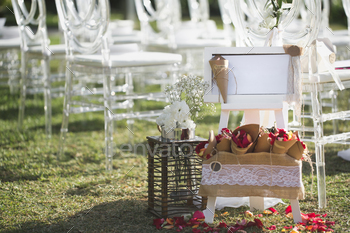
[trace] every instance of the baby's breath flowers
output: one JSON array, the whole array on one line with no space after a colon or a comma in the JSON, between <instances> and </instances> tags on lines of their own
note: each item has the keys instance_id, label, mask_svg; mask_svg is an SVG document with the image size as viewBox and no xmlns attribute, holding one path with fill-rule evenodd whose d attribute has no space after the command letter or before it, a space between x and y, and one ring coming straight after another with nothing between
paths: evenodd
<instances>
[{"instance_id":1,"label":"baby's breath flowers","mask_svg":"<svg viewBox=\"0 0 350 233\"><path fill-rule=\"evenodd\" d=\"M210 103L204 103L204 98L205 92L209 86L209 83L203 81L203 78L192 75L180 77L178 81L174 84L166 87L165 92L166 96L171 103L184 100L190 108L191 118L193 120L201 119L205 114L215 112L216 109L214 104Z\"/></svg>"}]
</instances>

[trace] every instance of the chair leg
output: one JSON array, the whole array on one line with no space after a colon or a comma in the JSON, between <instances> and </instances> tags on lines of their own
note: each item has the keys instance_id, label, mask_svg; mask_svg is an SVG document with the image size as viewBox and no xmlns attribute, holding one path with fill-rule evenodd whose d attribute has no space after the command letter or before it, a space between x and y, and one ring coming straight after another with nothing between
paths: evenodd
<instances>
[{"instance_id":1,"label":"chair leg","mask_svg":"<svg viewBox=\"0 0 350 233\"><path fill-rule=\"evenodd\" d=\"M112 118L108 116L112 113L107 112L109 111L107 108L103 111L105 111L105 146L106 164L106 170L108 171L112 171L113 169L113 126L114 128L113 120Z\"/></svg>"},{"instance_id":2,"label":"chair leg","mask_svg":"<svg viewBox=\"0 0 350 233\"><path fill-rule=\"evenodd\" d=\"M300 209L298 200L296 199L290 199L292 210L293 218L295 223L301 223L302 221Z\"/></svg>"},{"instance_id":3,"label":"chair leg","mask_svg":"<svg viewBox=\"0 0 350 233\"><path fill-rule=\"evenodd\" d=\"M125 83L127 84L128 88L126 94L134 94L133 77L131 72L129 72L125 74ZM127 122L128 132L129 144L132 145L134 144L134 135L133 131L134 125L134 119L128 119ZM127 112L128 114L132 114L133 112L133 102L129 104L128 103ZM131 99L130 101L132 101Z\"/></svg>"},{"instance_id":4,"label":"chair leg","mask_svg":"<svg viewBox=\"0 0 350 233\"><path fill-rule=\"evenodd\" d=\"M114 129L113 122L113 118L112 105L111 94L112 90L111 85L111 78L108 73L107 75L104 75L103 87L104 91L104 111L105 133L105 146L106 166L106 170L108 171L112 171L113 169L113 127Z\"/></svg>"},{"instance_id":5,"label":"chair leg","mask_svg":"<svg viewBox=\"0 0 350 233\"><path fill-rule=\"evenodd\" d=\"M18 129L21 130L23 129L23 124L25 108L26 91L27 79L26 70L27 72L27 63L26 65L27 58L26 54L23 52L22 51L21 60L21 71L20 90L20 101L19 106L18 125Z\"/></svg>"},{"instance_id":6,"label":"chair leg","mask_svg":"<svg viewBox=\"0 0 350 233\"><path fill-rule=\"evenodd\" d=\"M52 117L51 104L51 89L50 70L50 63L48 58L45 58L43 61L44 75L43 73L44 81L44 98L45 122L45 130L46 136L49 140L51 138L52 130L51 121Z\"/></svg>"},{"instance_id":7,"label":"chair leg","mask_svg":"<svg viewBox=\"0 0 350 233\"><path fill-rule=\"evenodd\" d=\"M65 93L63 107L62 126L61 124L60 137L59 148L58 157L59 161L61 159L64 153L64 148L66 137L68 130L68 126L70 110L70 104L73 79L73 77L71 77L75 74L72 74L70 69L67 68L71 66L70 65L69 62L67 62L65 87Z\"/></svg>"},{"instance_id":8,"label":"chair leg","mask_svg":"<svg viewBox=\"0 0 350 233\"><path fill-rule=\"evenodd\" d=\"M205 217L205 222L208 223L213 223L215 212L216 201L216 197L208 196L207 204L207 208L203 211L203 213Z\"/></svg>"},{"instance_id":9,"label":"chair leg","mask_svg":"<svg viewBox=\"0 0 350 233\"><path fill-rule=\"evenodd\" d=\"M323 122L321 121L322 109L322 104L320 101L320 94L318 84L314 83L312 86L311 96L312 106L312 113L314 124L315 150L316 162L317 172L317 176L318 196L319 208L326 208L326 185L325 178L326 180L325 173L325 164L324 145L320 142L323 137Z\"/></svg>"}]
</instances>

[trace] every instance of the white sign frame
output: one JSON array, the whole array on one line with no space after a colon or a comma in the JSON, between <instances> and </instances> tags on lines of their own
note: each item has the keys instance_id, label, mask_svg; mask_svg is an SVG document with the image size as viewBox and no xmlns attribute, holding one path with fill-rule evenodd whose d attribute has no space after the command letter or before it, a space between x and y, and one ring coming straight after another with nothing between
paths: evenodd
<instances>
[{"instance_id":1,"label":"white sign frame","mask_svg":"<svg viewBox=\"0 0 350 233\"><path fill-rule=\"evenodd\" d=\"M285 53L283 47L206 47L204 53L204 81L208 82L209 86L204 95L204 102L221 103L223 108L227 107L231 108L230 104L234 104L236 110L252 109L273 109L282 108L287 95L292 93L288 93L289 66L291 65L291 56ZM227 101L225 105L219 91L215 90L218 87L213 83L212 78L213 74L209 62L215 55L220 55L229 61L229 68L233 67L232 72L229 72L229 85L234 85L228 92ZM260 79L251 84L251 91L244 82L237 83L237 93L231 93L236 91L233 72L237 81L242 80L244 73L249 74L250 82L262 74L266 81L266 85L264 86ZM254 64L245 64L241 62L239 66L235 68L231 58L236 59L238 56L255 62L262 63L257 65L260 70L254 69ZM278 79L278 81L275 76L279 74ZM272 89L269 85L274 84ZM267 78L270 75L272 79ZM274 87L276 91L272 90Z\"/></svg>"}]
</instances>

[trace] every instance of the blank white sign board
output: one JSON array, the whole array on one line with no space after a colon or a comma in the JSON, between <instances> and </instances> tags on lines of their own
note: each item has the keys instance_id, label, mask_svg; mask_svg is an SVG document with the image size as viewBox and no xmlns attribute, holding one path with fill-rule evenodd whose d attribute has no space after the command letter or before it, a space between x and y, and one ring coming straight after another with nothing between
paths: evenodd
<instances>
[{"instance_id":1,"label":"blank white sign board","mask_svg":"<svg viewBox=\"0 0 350 233\"><path fill-rule=\"evenodd\" d=\"M239 98L243 101L247 98L255 98L259 99L259 96L274 95L279 102L281 97L290 94L287 90L294 90L288 86L288 82L290 74L291 56L285 53L282 47L274 47L248 48L233 47L229 48L205 48L205 61L204 65L205 69L204 78L210 85L210 86L205 97L205 102L222 102L222 98L219 97L220 93L217 86L213 80L213 73L210 67L209 60L213 58L216 55L220 55L224 58L229 61L229 67L232 71L229 72L228 93L228 103L235 101Z\"/></svg>"}]
</instances>

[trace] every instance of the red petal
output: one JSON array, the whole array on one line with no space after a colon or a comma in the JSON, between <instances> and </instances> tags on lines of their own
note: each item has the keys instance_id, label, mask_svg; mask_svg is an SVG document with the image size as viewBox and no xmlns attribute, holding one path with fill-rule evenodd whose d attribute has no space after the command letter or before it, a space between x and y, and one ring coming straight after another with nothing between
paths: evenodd
<instances>
[{"instance_id":1,"label":"red petal","mask_svg":"<svg viewBox=\"0 0 350 233\"><path fill-rule=\"evenodd\" d=\"M161 229L162 227L160 226L164 223L164 219L163 218L161 219L153 219L153 225L155 225L157 229Z\"/></svg>"},{"instance_id":2,"label":"red petal","mask_svg":"<svg viewBox=\"0 0 350 233\"><path fill-rule=\"evenodd\" d=\"M268 227L268 230L276 230L276 226L275 225L271 225L273 226Z\"/></svg>"},{"instance_id":3,"label":"red petal","mask_svg":"<svg viewBox=\"0 0 350 233\"><path fill-rule=\"evenodd\" d=\"M245 136L242 141L242 145L244 149L245 148L251 143L248 139L247 136Z\"/></svg>"},{"instance_id":4,"label":"red petal","mask_svg":"<svg viewBox=\"0 0 350 233\"><path fill-rule=\"evenodd\" d=\"M209 143L207 142L209 141L205 142L202 142L197 145L195 149L196 153L199 154L201 149L204 148L205 144Z\"/></svg>"},{"instance_id":5,"label":"red petal","mask_svg":"<svg viewBox=\"0 0 350 233\"><path fill-rule=\"evenodd\" d=\"M268 209L273 212L275 215L275 213L278 214L278 211L275 209L271 207L271 208Z\"/></svg>"},{"instance_id":6,"label":"red petal","mask_svg":"<svg viewBox=\"0 0 350 233\"><path fill-rule=\"evenodd\" d=\"M285 213L286 214L293 212L292 211L292 209L290 205L286 208Z\"/></svg>"},{"instance_id":7,"label":"red petal","mask_svg":"<svg viewBox=\"0 0 350 233\"><path fill-rule=\"evenodd\" d=\"M227 226L228 225L224 222L220 222L219 226L217 227L220 228L226 228Z\"/></svg>"},{"instance_id":8,"label":"red petal","mask_svg":"<svg viewBox=\"0 0 350 233\"><path fill-rule=\"evenodd\" d=\"M204 212L199 211L195 211L194 215L193 213L193 218L196 219L205 219L205 217L203 213Z\"/></svg>"},{"instance_id":9,"label":"red petal","mask_svg":"<svg viewBox=\"0 0 350 233\"><path fill-rule=\"evenodd\" d=\"M254 223L255 222L257 227L259 228L263 228L263 223L258 219L254 219Z\"/></svg>"}]
</instances>

